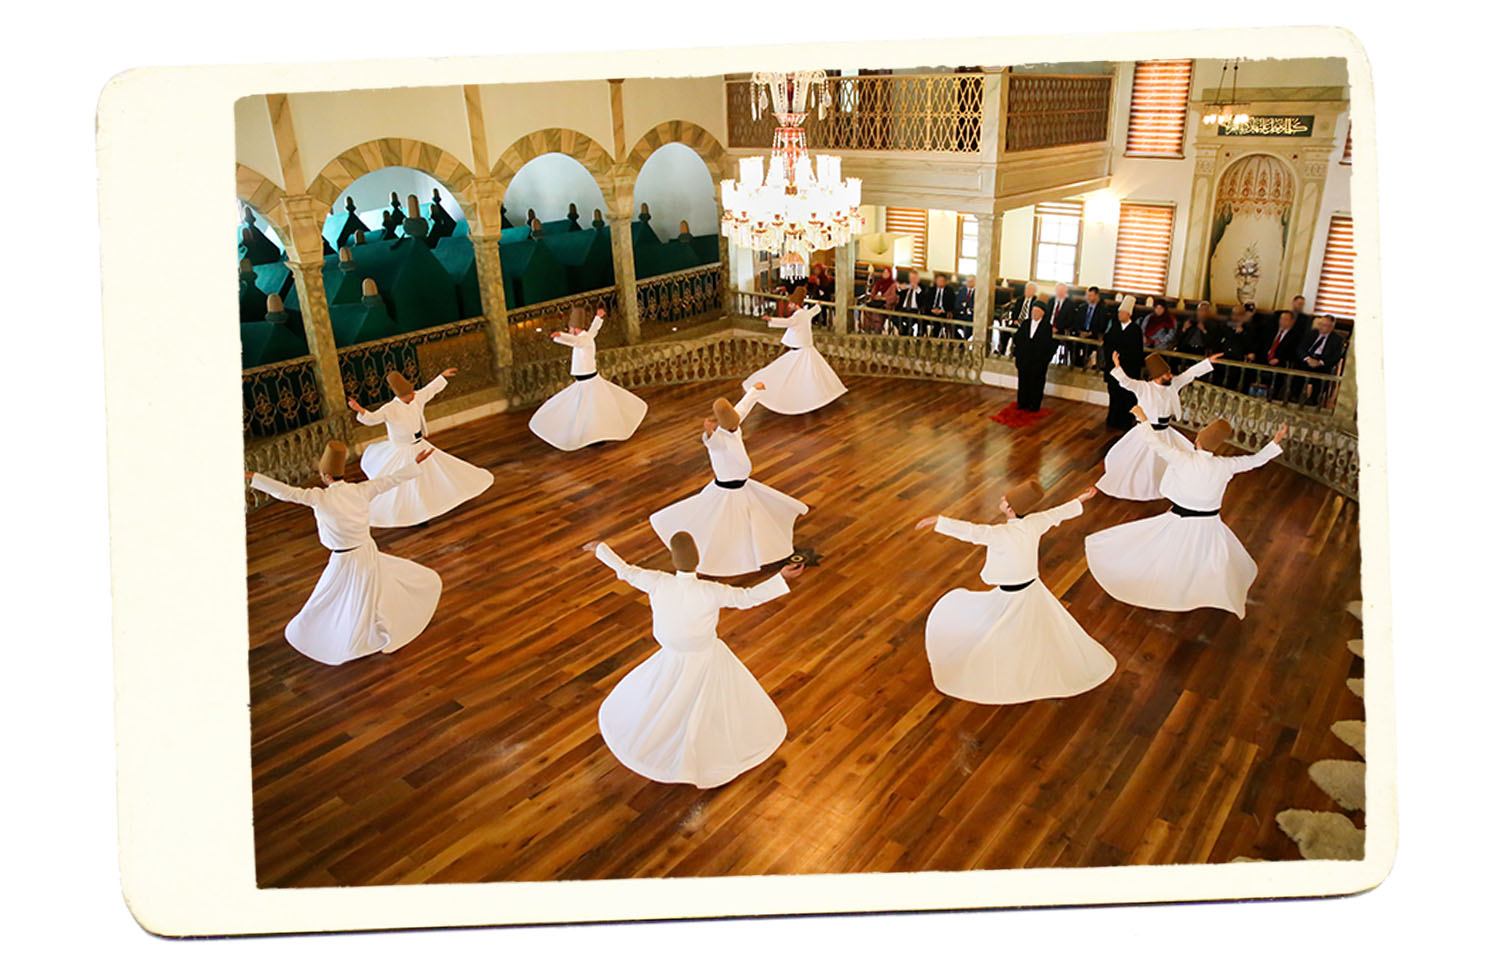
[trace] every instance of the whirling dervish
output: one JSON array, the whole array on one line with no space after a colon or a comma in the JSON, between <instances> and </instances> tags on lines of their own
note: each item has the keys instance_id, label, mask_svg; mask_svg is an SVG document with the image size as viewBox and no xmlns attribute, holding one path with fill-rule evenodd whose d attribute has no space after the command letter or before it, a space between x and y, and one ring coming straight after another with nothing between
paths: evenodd
<instances>
[{"instance_id":1,"label":"whirling dervish","mask_svg":"<svg viewBox=\"0 0 1500 971\"><path fill-rule=\"evenodd\" d=\"M553 332L550 337L556 342L572 347L570 369L573 383L544 402L533 415L527 427L540 438L560 450L571 451L600 442L627 440L638 428L647 411L646 403L631 392L599 376L597 372L595 342L604 322L604 308L600 306L587 330L583 326L583 308L574 307L566 332Z\"/></svg>"},{"instance_id":2,"label":"whirling dervish","mask_svg":"<svg viewBox=\"0 0 1500 971\"><path fill-rule=\"evenodd\" d=\"M1166 468L1166 462L1146 446L1145 438L1154 437L1176 448L1192 450L1192 443L1178 431L1170 427L1170 419L1182 417L1180 391L1197 378L1209 373L1221 354L1213 354L1174 377L1167 362L1160 354L1153 353L1144 359L1148 379L1143 381L1129 377L1121 367L1119 353L1114 351L1112 358L1114 366L1109 374L1119 386L1135 395L1137 404L1146 414L1148 422L1134 424L1109 450L1104 460L1105 474L1096 484L1099 491L1116 498L1142 501L1162 498L1160 483Z\"/></svg>"},{"instance_id":3,"label":"whirling dervish","mask_svg":"<svg viewBox=\"0 0 1500 971\"><path fill-rule=\"evenodd\" d=\"M702 557L698 571L710 576L737 576L758 570L763 565L780 561L793 554L793 531L796 518L809 510L805 504L750 478L752 466L743 442L742 420L748 415L764 389L757 384L733 407L722 397L713 402L714 417L704 420L701 440L708 451L714 479L698 493L651 514L650 524L665 545L679 532L691 534Z\"/></svg>"},{"instance_id":4,"label":"whirling dervish","mask_svg":"<svg viewBox=\"0 0 1500 971\"><path fill-rule=\"evenodd\" d=\"M1035 479L1007 491L999 504L1006 520L992 525L975 524L942 516L925 517L915 526L987 548L980 579L993 587L985 592L958 588L943 595L930 612L926 626L926 648L935 686L944 694L980 704L1011 704L1081 694L1106 681L1116 669L1115 658L1084 631L1038 576L1038 544L1043 534L1060 523L1083 514L1083 503L1097 494L1092 488L1060 506L1037 511L1045 492Z\"/></svg>"},{"instance_id":5,"label":"whirling dervish","mask_svg":"<svg viewBox=\"0 0 1500 971\"><path fill-rule=\"evenodd\" d=\"M441 577L430 568L379 551L371 536L369 517L372 500L416 479L436 450L429 448L394 472L353 485L342 480L348 452L343 442L333 441L326 446L318 464L322 488L297 488L258 473L245 473L251 486L280 500L310 506L315 515L320 543L331 551L329 561L307 602L285 627L286 640L299 652L323 664L336 665L377 652L392 653L417 637L431 620L442 590Z\"/></svg>"},{"instance_id":6,"label":"whirling dervish","mask_svg":"<svg viewBox=\"0 0 1500 971\"><path fill-rule=\"evenodd\" d=\"M788 301L797 308L789 317L764 317L772 328L786 328L780 343L789 348L773 362L750 375L742 384L746 392L760 384L765 390L759 402L770 411L790 415L807 413L826 405L845 393L847 389L836 373L817 350L812 332L812 320L821 310L820 304L806 304L806 286L798 286Z\"/></svg>"},{"instance_id":7,"label":"whirling dervish","mask_svg":"<svg viewBox=\"0 0 1500 971\"><path fill-rule=\"evenodd\" d=\"M486 491L494 482L493 474L433 447L430 460L424 463L419 476L373 498L370 507L370 525L377 527L403 527L423 524ZM449 367L417 391L400 371L390 371L385 378L395 397L375 410L368 410L352 397L347 402L362 425L386 424L387 439L368 446L361 457L361 468L369 479L377 479L409 464L423 445L429 445L424 406L446 387L447 381L458 369Z\"/></svg>"},{"instance_id":8,"label":"whirling dervish","mask_svg":"<svg viewBox=\"0 0 1500 971\"><path fill-rule=\"evenodd\" d=\"M600 705L599 726L605 745L629 770L659 783L688 783L704 789L720 786L769 758L786 737L786 725L777 707L752 674L716 634L720 609L748 609L790 592L786 580L801 575L802 565L789 565L767 580L746 589L697 578L698 552L691 536L684 532L673 535L670 542L675 575L626 564L605 542L584 544L622 580L649 596L653 619L653 634L661 649L626 674Z\"/></svg>"},{"instance_id":9,"label":"whirling dervish","mask_svg":"<svg viewBox=\"0 0 1500 971\"><path fill-rule=\"evenodd\" d=\"M1119 601L1151 609L1186 611L1206 606L1226 610L1243 619L1248 591L1258 572L1257 564L1219 515L1224 491L1232 476L1259 467L1279 455L1287 427L1284 423L1264 447L1250 456L1220 457L1213 453L1232 435L1232 427L1222 418L1199 430L1192 449L1181 449L1152 436L1142 441L1167 463L1160 490L1173 504L1169 511L1142 520L1126 523L1086 536L1085 547L1089 569L1104 590ZM1139 422L1147 422L1145 411L1138 405L1132 410Z\"/></svg>"}]
</instances>

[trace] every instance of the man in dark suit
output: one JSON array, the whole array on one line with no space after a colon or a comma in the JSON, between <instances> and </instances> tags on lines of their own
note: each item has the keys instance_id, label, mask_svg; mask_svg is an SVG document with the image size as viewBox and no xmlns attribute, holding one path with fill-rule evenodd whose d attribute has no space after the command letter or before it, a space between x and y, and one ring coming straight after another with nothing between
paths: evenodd
<instances>
[{"instance_id":1,"label":"man in dark suit","mask_svg":"<svg viewBox=\"0 0 1500 971\"><path fill-rule=\"evenodd\" d=\"M1343 340L1335 331L1332 316L1324 315L1314 319L1314 331L1308 334L1298 352L1297 367L1312 374L1330 375L1335 372L1344 352ZM1310 389L1310 397L1315 404L1321 404L1331 384L1329 381L1312 378L1306 382ZM1301 400L1301 379L1293 395L1295 400Z\"/></svg>"},{"instance_id":2,"label":"man in dark suit","mask_svg":"<svg viewBox=\"0 0 1500 971\"><path fill-rule=\"evenodd\" d=\"M977 280L973 275L966 277L963 286L956 291L954 302L954 319L959 322L955 324L956 336L967 341L972 335L972 326Z\"/></svg>"},{"instance_id":3,"label":"man in dark suit","mask_svg":"<svg viewBox=\"0 0 1500 971\"><path fill-rule=\"evenodd\" d=\"M898 294L895 308L903 313L918 314L925 312L925 289L922 285L919 274L916 270L910 270L904 283L898 282L895 288ZM923 336L924 329L922 321L903 316L893 316L892 318L899 332L905 336Z\"/></svg>"},{"instance_id":4,"label":"man in dark suit","mask_svg":"<svg viewBox=\"0 0 1500 971\"><path fill-rule=\"evenodd\" d=\"M1109 397L1109 407L1106 423L1109 428L1127 431L1136 424L1130 410L1137 402L1134 394L1120 385L1110 375L1115 354L1119 355L1120 367L1127 377L1137 379L1141 377L1145 361L1144 338L1140 325L1133 320L1134 297L1126 296L1122 301L1116 314L1116 320L1104 336L1101 351L1101 365L1105 370L1105 382Z\"/></svg>"},{"instance_id":5,"label":"man in dark suit","mask_svg":"<svg viewBox=\"0 0 1500 971\"><path fill-rule=\"evenodd\" d=\"M1070 298L1068 284L1058 283L1054 290L1054 295L1046 302L1046 319L1054 336L1061 335L1076 336L1074 320L1077 303ZM1074 360L1075 352L1080 349L1079 345L1060 341L1061 346L1058 356L1058 363L1078 364L1082 361Z\"/></svg>"},{"instance_id":6,"label":"man in dark suit","mask_svg":"<svg viewBox=\"0 0 1500 971\"><path fill-rule=\"evenodd\" d=\"M1305 312L1305 298L1301 295L1296 295L1291 302L1291 309L1294 316L1295 326L1299 336L1308 334L1314 318Z\"/></svg>"},{"instance_id":7,"label":"man in dark suit","mask_svg":"<svg viewBox=\"0 0 1500 971\"><path fill-rule=\"evenodd\" d=\"M1033 306L1040 306L1038 295L1038 289L1035 283L1028 282L1024 287L1022 296L1010 304L1009 323L1018 328L1031 319L1031 310ZM1010 339L1009 335L996 329L998 354L1005 355Z\"/></svg>"},{"instance_id":8,"label":"man in dark suit","mask_svg":"<svg viewBox=\"0 0 1500 971\"><path fill-rule=\"evenodd\" d=\"M1083 303L1078 307L1075 316L1075 326L1077 334L1095 341L1102 341L1113 316L1113 311L1102 300L1098 286L1090 286L1086 292ZM1085 364L1088 356L1096 352L1091 348L1081 347ZM1099 362L1101 366L1109 359L1103 357Z\"/></svg>"},{"instance_id":9,"label":"man in dark suit","mask_svg":"<svg viewBox=\"0 0 1500 971\"><path fill-rule=\"evenodd\" d=\"M1047 320L1045 304L1032 302L1030 320L1019 323L1013 342L1018 381L1017 408L1027 411L1040 411L1042 402L1048 367L1056 351L1056 346L1051 327Z\"/></svg>"},{"instance_id":10,"label":"man in dark suit","mask_svg":"<svg viewBox=\"0 0 1500 971\"><path fill-rule=\"evenodd\" d=\"M1252 326L1251 311L1242 304L1232 310L1228 321L1215 337L1213 343L1215 351L1223 354L1223 363L1214 369L1209 378L1212 383L1237 391L1244 391L1249 382L1249 373L1247 369L1236 367L1228 363L1232 361L1255 362L1259 345Z\"/></svg>"},{"instance_id":11,"label":"man in dark suit","mask_svg":"<svg viewBox=\"0 0 1500 971\"><path fill-rule=\"evenodd\" d=\"M955 305L955 297L952 290L949 286L946 274L935 273L932 287L926 290L923 295L924 306L923 313L938 320L928 324L930 336L951 336Z\"/></svg>"},{"instance_id":12,"label":"man in dark suit","mask_svg":"<svg viewBox=\"0 0 1500 971\"><path fill-rule=\"evenodd\" d=\"M1296 326L1296 313L1290 309L1278 314L1276 329L1267 334L1261 354L1265 364L1276 368L1295 369L1297 358L1296 352L1301 342L1301 335ZM1290 386L1284 375L1269 375L1266 379L1270 385L1268 393L1270 397L1277 398L1288 392Z\"/></svg>"}]
</instances>

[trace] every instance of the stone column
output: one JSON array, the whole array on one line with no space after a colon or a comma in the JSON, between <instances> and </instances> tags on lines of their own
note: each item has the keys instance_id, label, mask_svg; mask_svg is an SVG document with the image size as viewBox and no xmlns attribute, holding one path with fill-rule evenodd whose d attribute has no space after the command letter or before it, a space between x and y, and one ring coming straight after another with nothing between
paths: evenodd
<instances>
[{"instance_id":1,"label":"stone column","mask_svg":"<svg viewBox=\"0 0 1500 971\"><path fill-rule=\"evenodd\" d=\"M503 394L510 394L510 378L513 358L507 312L504 277L498 252L499 235L488 235L471 233L469 237L472 244L482 308L487 322L486 331L493 363L493 378Z\"/></svg>"},{"instance_id":2,"label":"stone column","mask_svg":"<svg viewBox=\"0 0 1500 971\"><path fill-rule=\"evenodd\" d=\"M624 318L627 342L631 344L639 343L641 322L638 301L631 229L631 213L622 215L611 213L609 217L611 243L619 314Z\"/></svg>"},{"instance_id":3,"label":"stone column","mask_svg":"<svg viewBox=\"0 0 1500 971\"><path fill-rule=\"evenodd\" d=\"M854 301L855 254L857 243L852 241L836 248L834 252L835 302L833 328L836 333L848 333Z\"/></svg>"},{"instance_id":4,"label":"stone column","mask_svg":"<svg viewBox=\"0 0 1500 971\"><path fill-rule=\"evenodd\" d=\"M323 400L323 417L328 418L341 414L347 396L344 389L322 273L324 264L321 259L316 261L300 262L291 259L286 264L292 272L297 290L304 331L309 351L315 361L320 392Z\"/></svg>"},{"instance_id":5,"label":"stone column","mask_svg":"<svg viewBox=\"0 0 1500 971\"><path fill-rule=\"evenodd\" d=\"M736 301L732 292L736 282L733 275L730 254L730 244L727 238L721 234L718 238L718 246L721 277L721 292L722 310L725 317L733 317L736 312Z\"/></svg>"},{"instance_id":6,"label":"stone column","mask_svg":"<svg viewBox=\"0 0 1500 971\"><path fill-rule=\"evenodd\" d=\"M971 350L981 361L987 356L995 307L994 295L999 248L998 244L1002 221L1002 217L986 213L978 213L973 216L977 222L978 247L977 258L976 286Z\"/></svg>"}]
</instances>

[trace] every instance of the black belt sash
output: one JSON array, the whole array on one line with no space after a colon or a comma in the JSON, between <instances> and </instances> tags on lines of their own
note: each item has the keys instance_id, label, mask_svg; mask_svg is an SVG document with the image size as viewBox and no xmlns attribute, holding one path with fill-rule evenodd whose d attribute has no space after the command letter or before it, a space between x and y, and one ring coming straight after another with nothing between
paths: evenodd
<instances>
[{"instance_id":1,"label":"black belt sash","mask_svg":"<svg viewBox=\"0 0 1500 971\"><path fill-rule=\"evenodd\" d=\"M1035 582L1036 578L1031 579L1020 583L1012 584L999 584L998 588L1007 592L1016 592L1030 586L1031 584Z\"/></svg>"},{"instance_id":2,"label":"black belt sash","mask_svg":"<svg viewBox=\"0 0 1500 971\"><path fill-rule=\"evenodd\" d=\"M330 551L335 554L340 554L350 552L361 548L357 546L352 548L338 549Z\"/></svg>"},{"instance_id":3,"label":"black belt sash","mask_svg":"<svg viewBox=\"0 0 1500 971\"><path fill-rule=\"evenodd\" d=\"M587 374L576 375L572 375L574 381L579 382L591 379L597 377L597 371L595 372L591 372Z\"/></svg>"},{"instance_id":4,"label":"black belt sash","mask_svg":"<svg viewBox=\"0 0 1500 971\"><path fill-rule=\"evenodd\" d=\"M413 434L413 440L411 444L415 444L421 441L425 436L425 432L420 430Z\"/></svg>"},{"instance_id":5,"label":"black belt sash","mask_svg":"<svg viewBox=\"0 0 1500 971\"><path fill-rule=\"evenodd\" d=\"M1162 421L1160 422L1153 422L1149 424L1152 429L1160 431L1165 430L1169 427L1170 423L1169 421Z\"/></svg>"},{"instance_id":6,"label":"black belt sash","mask_svg":"<svg viewBox=\"0 0 1500 971\"><path fill-rule=\"evenodd\" d=\"M741 489L749 479L732 480L728 481L719 480L716 478L713 483L721 488L730 489Z\"/></svg>"},{"instance_id":7,"label":"black belt sash","mask_svg":"<svg viewBox=\"0 0 1500 971\"><path fill-rule=\"evenodd\" d=\"M1197 510L1189 509L1173 503L1170 511L1177 516L1189 518L1196 517L1210 517L1219 515L1221 509L1205 510Z\"/></svg>"}]
</instances>

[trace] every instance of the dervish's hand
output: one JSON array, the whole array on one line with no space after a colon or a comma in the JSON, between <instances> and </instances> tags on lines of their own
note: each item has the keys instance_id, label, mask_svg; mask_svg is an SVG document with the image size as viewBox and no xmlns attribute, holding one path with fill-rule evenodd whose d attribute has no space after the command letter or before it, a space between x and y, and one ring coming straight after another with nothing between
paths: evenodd
<instances>
[{"instance_id":1,"label":"dervish's hand","mask_svg":"<svg viewBox=\"0 0 1500 971\"><path fill-rule=\"evenodd\" d=\"M252 480L255 474L256 473L249 471L245 471L245 478L247 482Z\"/></svg>"},{"instance_id":2,"label":"dervish's hand","mask_svg":"<svg viewBox=\"0 0 1500 971\"><path fill-rule=\"evenodd\" d=\"M418 455L415 461L419 463L423 462L429 458L434 453L435 449L429 447Z\"/></svg>"},{"instance_id":3,"label":"dervish's hand","mask_svg":"<svg viewBox=\"0 0 1500 971\"><path fill-rule=\"evenodd\" d=\"M581 548L583 551L592 553L600 544L600 540L591 540L584 543Z\"/></svg>"},{"instance_id":4,"label":"dervish's hand","mask_svg":"<svg viewBox=\"0 0 1500 971\"><path fill-rule=\"evenodd\" d=\"M1131 414L1135 416L1139 422L1144 422L1148 421L1146 414L1140 405L1132 406Z\"/></svg>"},{"instance_id":5,"label":"dervish's hand","mask_svg":"<svg viewBox=\"0 0 1500 971\"><path fill-rule=\"evenodd\" d=\"M939 516L929 516L921 519L916 523L915 528L918 531L934 527L938 520Z\"/></svg>"},{"instance_id":6,"label":"dervish's hand","mask_svg":"<svg viewBox=\"0 0 1500 971\"><path fill-rule=\"evenodd\" d=\"M452 378L458 373L458 369L455 367L450 367L443 370L440 375L446 378Z\"/></svg>"},{"instance_id":7,"label":"dervish's hand","mask_svg":"<svg viewBox=\"0 0 1500 971\"><path fill-rule=\"evenodd\" d=\"M1211 363L1215 363L1223 357L1223 352L1210 354L1207 359Z\"/></svg>"},{"instance_id":8,"label":"dervish's hand","mask_svg":"<svg viewBox=\"0 0 1500 971\"><path fill-rule=\"evenodd\" d=\"M1273 442L1279 445L1284 438L1288 431L1288 427L1286 423L1283 422L1273 437Z\"/></svg>"},{"instance_id":9,"label":"dervish's hand","mask_svg":"<svg viewBox=\"0 0 1500 971\"><path fill-rule=\"evenodd\" d=\"M786 579L794 579L800 576L803 572L805 568L804 564L799 563L797 564L789 564L783 567L780 571L781 576Z\"/></svg>"},{"instance_id":10,"label":"dervish's hand","mask_svg":"<svg viewBox=\"0 0 1500 971\"><path fill-rule=\"evenodd\" d=\"M357 413L364 414L366 410L356 399L351 396L347 399L347 403L350 408Z\"/></svg>"},{"instance_id":11,"label":"dervish's hand","mask_svg":"<svg viewBox=\"0 0 1500 971\"><path fill-rule=\"evenodd\" d=\"M766 385L762 382L758 382L753 385L753 389L762 391L766 390Z\"/></svg>"},{"instance_id":12,"label":"dervish's hand","mask_svg":"<svg viewBox=\"0 0 1500 971\"><path fill-rule=\"evenodd\" d=\"M1112 360L1115 367L1120 367L1120 358L1118 352L1112 352Z\"/></svg>"},{"instance_id":13,"label":"dervish's hand","mask_svg":"<svg viewBox=\"0 0 1500 971\"><path fill-rule=\"evenodd\" d=\"M1076 497L1080 503L1085 502L1094 497L1098 494L1097 488L1091 486Z\"/></svg>"}]
</instances>

